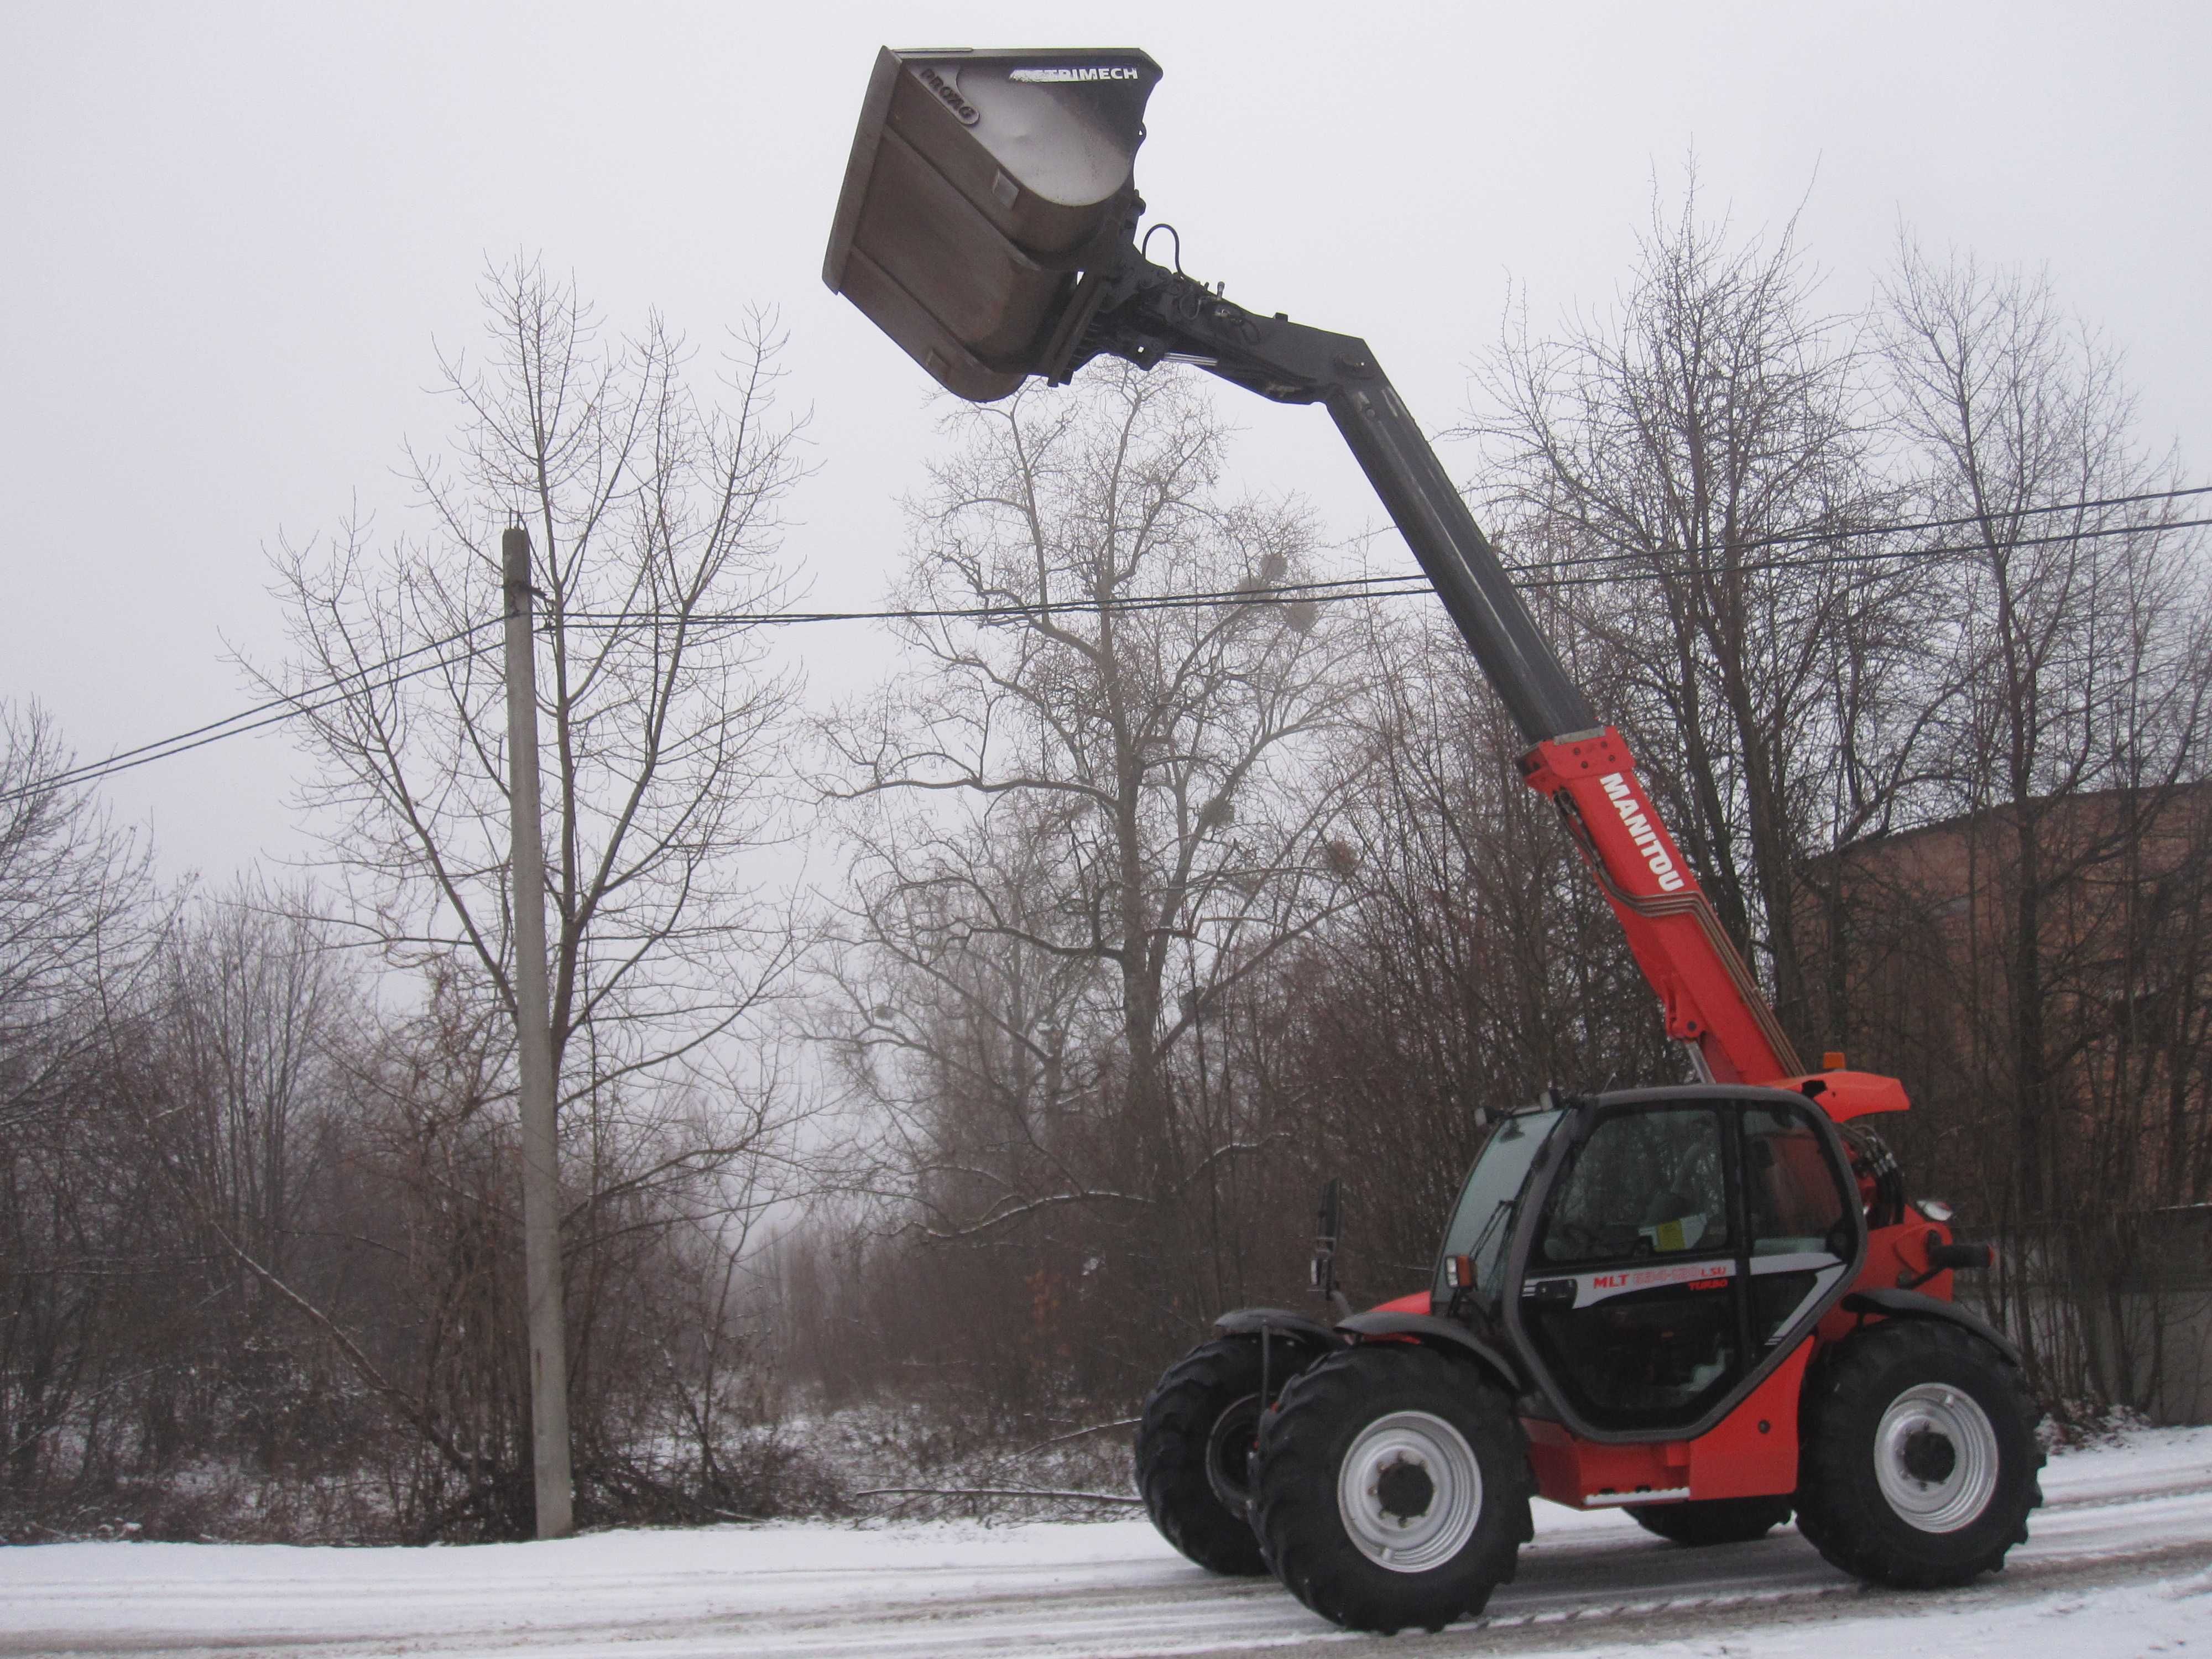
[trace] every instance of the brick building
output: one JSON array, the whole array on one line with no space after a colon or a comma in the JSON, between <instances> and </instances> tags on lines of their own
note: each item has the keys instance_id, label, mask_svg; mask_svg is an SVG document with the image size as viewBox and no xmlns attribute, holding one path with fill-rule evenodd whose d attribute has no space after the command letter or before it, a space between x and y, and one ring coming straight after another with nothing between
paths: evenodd
<instances>
[{"instance_id":1,"label":"brick building","mask_svg":"<svg viewBox=\"0 0 2212 1659\"><path fill-rule=\"evenodd\" d=\"M1853 1061L1904 1079L1916 1109L1893 1133L1920 1188L1951 1199L1976 1232L2014 1245L1986 1290L1993 1310L2031 1342L2044 1395L2129 1404L2175 1421L2212 1417L2212 787L2209 781L2158 789L2090 792L2004 806L1863 842L1804 871L1801 917L1817 967L1808 1046L1846 1048Z\"/></svg>"}]
</instances>

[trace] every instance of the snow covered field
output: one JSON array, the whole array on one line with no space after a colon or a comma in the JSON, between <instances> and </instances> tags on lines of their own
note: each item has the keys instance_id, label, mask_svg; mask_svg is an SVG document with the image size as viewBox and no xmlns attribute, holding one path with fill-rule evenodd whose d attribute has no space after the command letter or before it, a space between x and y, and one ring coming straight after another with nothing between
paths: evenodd
<instances>
[{"instance_id":1,"label":"snow covered field","mask_svg":"<svg viewBox=\"0 0 2212 1659\"><path fill-rule=\"evenodd\" d=\"M1256 1652L1310 1644L1375 1645L1312 1616L1271 1582L1213 1579L1180 1559L1140 1519L1088 1525L810 1524L598 1534L556 1543L418 1550L100 1543L0 1547L0 1654L225 1655L623 1655L636 1659L719 1655L915 1659L932 1655L1122 1656ZM1482 1619L1435 1636L1399 1637L1391 1652L1620 1653L1858 1659L1899 1642L1942 1659L2094 1659L2192 1651L2212 1659L2212 1429L2138 1431L2121 1444L2057 1456L2043 1478L2047 1502L2006 1572L1958 1592L1911 1595L1863 1589L1832 1571L1789 1528L1756 1544L1692 1552L1659 1543L1619 1515L1583 1516L1539 1504L1536 1540Z\"/></svg>"}]
</instances>

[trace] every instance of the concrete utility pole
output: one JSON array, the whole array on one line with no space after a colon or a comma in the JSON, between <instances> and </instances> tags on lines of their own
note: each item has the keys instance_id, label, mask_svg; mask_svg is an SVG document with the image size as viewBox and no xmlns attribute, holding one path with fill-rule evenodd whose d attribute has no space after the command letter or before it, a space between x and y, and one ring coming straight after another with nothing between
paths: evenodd
<instances>
[{"instance_id":1,"label":"concrete utility pole","mask_svg":"<svg viewBox=\"0 0 2212 1659\"><path fill-rule=\"evenodd\" d=\"M512 826L512 904L515 946L514 979L520 1076L520 1136L537 1535L542 1539L566 1536L573 1530L573 1502L560 1250L556 1089L550 1044L534 651L531 542L526 530L517 526L504 531L505 653Z\"/></svg>"}]
</instances>

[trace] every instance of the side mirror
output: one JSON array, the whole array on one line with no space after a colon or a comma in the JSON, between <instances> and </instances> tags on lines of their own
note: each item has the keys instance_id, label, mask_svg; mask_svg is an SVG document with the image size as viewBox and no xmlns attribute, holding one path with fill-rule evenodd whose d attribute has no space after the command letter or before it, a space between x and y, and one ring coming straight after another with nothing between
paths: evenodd
<instances>
[{"instance_id":1,"label":"side mirror","mask_svg":"<svg viewBox=\"0 0 2212 1659\"><path fill-rule=\"evenodd\" d=\"M1004 398L1053 361L1081 316L1070 316L1080 272L1107 262L1127 241L1142 207L1132 178L1146 101L1162 71L1136 49L882 50L869 83L832 228L823 272L828 287L844 295L950 392L978 402Z\"/></svg>"}]
</instances>

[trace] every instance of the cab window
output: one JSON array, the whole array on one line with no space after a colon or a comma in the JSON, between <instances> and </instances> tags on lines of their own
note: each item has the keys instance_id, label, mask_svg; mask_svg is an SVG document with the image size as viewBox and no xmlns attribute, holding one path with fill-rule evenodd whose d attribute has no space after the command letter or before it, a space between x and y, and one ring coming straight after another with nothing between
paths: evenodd
<instances>
[{"instance_id":1,"label":"cab window","mask_svg":"<svg viewBox=\"0 0 2212 1659\"><path fill-rule=\"evenodd\" d=\"M1537 1155L1565 1114L1554 1109L1513 1114L1500 1120L1484 1145L1446 1229L1443 1251L1431 1291L1439 1305L1450 1298L1453 1287L1449 1267L1455 1255L1473 1257L1477 1289L1493 1302L1501 1289L1506 1250L1514 1231L1513 1221L1522 1189Z\"/></svg>"},{"instance_id":2,"label":"cab window","mask_svg":"<svg viewBox=\"0 0 2212 1659\"><path fill-rule=\"evenodd\" d=\"M1808 1113L1790 1106L1747 1105L1741 1114L1742 1158L1749 1254L1747 1296L1753 1339L1763 1348L1778 1342L1842 1273L1856 1246L1844 1182Z\"/></svg>"},{"instance_id":3,"label":"cab window","mask_svg":"<svg viewBox=\"0 0 2212 1659\"><path fill-rule=\"evenodd\" d=\"M1732 1253L1720 1116L1710 1109L1630 1111L1602 1121L1578 1150L1546 1219L1530 1267Z\"/></svg>"},{"instance_id":4,"label":"cab window","mask_svg":"<svg viewBox=\"0 0 2212 1659\"><path fill-rule=\"evenodd\" d=\"M1844 1193L1821 1139L1810 1121L1788 1109L1757 1106L1743 1112L1747 1207L1753 1258L1819 1253L1839 1256L1849 1253L1850 1237Z\"/></svg>"}]
</instances>

